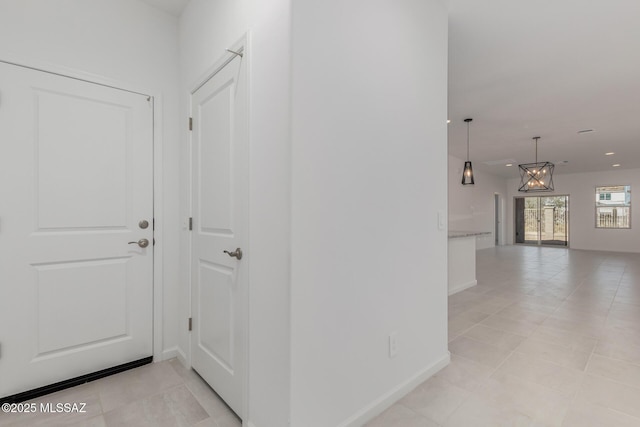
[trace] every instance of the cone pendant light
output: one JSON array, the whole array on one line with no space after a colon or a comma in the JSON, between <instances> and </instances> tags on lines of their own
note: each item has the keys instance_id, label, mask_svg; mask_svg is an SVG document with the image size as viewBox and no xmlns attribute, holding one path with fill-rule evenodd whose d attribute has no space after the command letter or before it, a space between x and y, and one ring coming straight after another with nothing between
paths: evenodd
<instances>
[{"instance_id":1,"label":"cone pendant light","mask_svg":"<svg viewBox=\"0 0 640 427\"><path fill-rule=\"evenodd\" d=\"M464 167L462 179L462 185L474 185L474 177L473 173L472 164L469 158L469 125L473 118L468 118L464 120L467 124L467 158L465 162Z\"/></svg>"}]
</instances>

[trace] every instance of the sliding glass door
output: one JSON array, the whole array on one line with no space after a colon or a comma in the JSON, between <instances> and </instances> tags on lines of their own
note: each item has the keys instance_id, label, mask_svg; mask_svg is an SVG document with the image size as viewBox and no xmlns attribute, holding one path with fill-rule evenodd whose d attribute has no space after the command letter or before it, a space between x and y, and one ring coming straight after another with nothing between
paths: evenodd
<instances>
[{"instance_id":1,"label":"sliding glass door","mask_svg":"<svg viewBox=\"0 0 640 427\"><path fill-rule=\"evenodd\" d=\"M568 246L568 216L569 196L527 196L527 197L515 197L515 243L525 244L559 246Z\"/></svg>"}]
</instances>

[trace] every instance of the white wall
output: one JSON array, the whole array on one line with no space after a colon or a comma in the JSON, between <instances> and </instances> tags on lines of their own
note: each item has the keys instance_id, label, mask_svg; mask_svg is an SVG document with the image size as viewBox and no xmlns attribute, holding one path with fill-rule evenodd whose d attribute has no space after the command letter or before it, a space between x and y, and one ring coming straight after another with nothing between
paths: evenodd
<instances>
[{"instance_id":1,"label":"white wall","mask_svg":"<svg viewBox=\"0 0 640 427\"><path fill-rule=\"evenodd\" d=\"M293 2L292 176L291 425L309 427L357 425L381 407L396 389L427 376L447 362L447 231L437 229L437 210L446 214L447 188L435 184L447 178L447 11L438 0L369 0L337 1L297 0ZM388 356L388 335L395 330L398 338L398 355L392 359Z\"/></svg>"},{"instance_id":2,"label":"white wall","mask_svg":"<svg viewBox=\"0 0 640 427\"><path fill-rule=\"evenodd\" d=\"M636 203L640 198L640 169L630 169L626 170L615 170L600 172L570 174L562 175L554 174L554 192L541 194L569 195L569 246L574 249L579 249L628 252L640 252L640 203ZM595 187L608 185L631 185L632 210L631 229L595 229ZM519 179L508 180L508 233L509 243L513 243L514 227L513 198L517 196L535 195L517 192Z\"/></svg>"},{"instance_id":3,"label":"white wall","mask_svg":"<svg viewBox=\"0 0 640 427\"><path fill-rule=\"evenodd\" d=\"M179 224L189 215L189 183L187 117L190 85L224 53L224 49L250 31L249 49L251 98L250 199L251 352L248 424L258 427L279 426L325 426L361 419L393 395L393 389L423 378L447 361L446 322L446 230L437 230L437 211L446 206L447 191L431 184L446 177L447 15L440 0L322 2L295 0L293 98L291 92L291 0L192 0L179 20L136 0L0 0L0 59L22 59L30 64L47 65L159 95L162 107L156 114L156 135L160 140L163 180L156 196L162 199L161 219L164 320L163 348L167 357L176 354L188 359L189 340L185 325L189 315L188 234ZM390 331L398 331L398 356L389 360L387 340ZM290 102L295 106L293 131Z\"/></svg>"},{"instance_id":4,"label":"white wall","mask_svg":"<svg viewBox=\"0 0 640 427\"><path fill-rule=\"evenodd\" d=\"M251 31L249 51L243 60L250 61L250 107L250 245L246 251L250 274L250 310L249 413L245 423L259 427L287 426L289 414L289 384L290 196L290 33L291 21L289 0L192 0L180 18L180 123L186 125L189 110L189 91L198 78L225 53L225 49L240 39L247 31ZM184 125L181 135L181 217L189 217L189 135ZM189 288L189 239L187 230L183 230L181 241L181 318L186 319L190 311ZM188 359L189 339L185 328L181 329L180 346L182 352Z\"/></svg>"},{"instance_id":5,"label":"white wall","mask_svg":"<svg viewBox=\"0 0 640 427\"><path fill-rule=\"evenodd\" d=\"M175 356L178 322L176 300L178 292L178 211L177 76L177 19L141 2L129 0L0 0L0 59L10 60L76 75L159 96L160 106L155 112L155 137L162 156L156 159L164 177L161 188L156 188L156 195L161 201L161 211L156 213L156 223L163 255L159 261L162 271L164 314L164 335L161 341L165 357Z\"/></svg>"},{"instance_id":6,"label":"white wall","mask_svg":"<svg viewBox=\"0 0 640 427\"><path fill-rule=\"evenodd\" d=\"M507 179L479 171L474 167L474 185L462 185L461 182L464 160L448 155L448 204L449 212L448 217L450 230L471 231L490 231L491 235L476 237L476 249L482 249L495 246L495 218L494 197L497 193L500 197L499 215L501 222L501 232L500 245L512 241L505 238L507 217L505 215L506 211Z\"/></svg>"}]
</instances>

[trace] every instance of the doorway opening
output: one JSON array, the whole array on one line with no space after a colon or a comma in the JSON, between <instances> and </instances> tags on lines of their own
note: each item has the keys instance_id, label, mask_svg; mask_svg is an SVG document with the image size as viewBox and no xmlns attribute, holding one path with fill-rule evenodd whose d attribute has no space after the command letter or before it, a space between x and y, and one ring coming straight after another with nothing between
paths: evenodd
<instances>
[{"instance_id":1,"label":"doorway opening","mask_svg":"<svg viewBox=\"0 0 640 427\"><path fill-rule=\"evenodd\" d=\"M0 282L0 324L8 326L2 328L2 359L0 366L0 402L28 399L102 375L146 363L154 353L154 328L154 249L148 245L153 239L154 197L154 130L153 99L150 95L0 60L0 80L7 83L2 90L2 122L0 136L3 146L0 168L4 176L14 178L0 180L0 193L3 201L2 220L5 224L0 241Z\"/></svg>"},{"instance_id":2,"label":"doorway opening","mask_svg":"<svg viewBox=\"0 0 640 427\"><path fill-rule=\"evenodd\" d=\"M569 247L569 229L568 224L569 198L568 194L559 196L531 196L515 198L515 243L519 244Z\"/></svg>"},{"instance_id":3,"label":"doorway opening","mask_svg":"<svg viewBox=\"0 0 640 427\"><path fill-rule=\"evenodd\" d=\"M241 418L245 418L246 388L248 351L248 300L249 284L247 254L249 235L249 172L249 96L247 80L248 63L245 51L246 42L243 38L233 49L233 56L227 53L219 60L206 80L197 84L191 92L192 194L191 275L191 366L229 406Z\"/></svg>"},{"instance_id":4,"label":"doorway opening","mask_svg":"<svg viewBox=\"0 0 640 427\"><path fill-rule=\"evenodd\" d=\"M494 242L495 246L499 246L500 244L501 233L500 232L501 225L500 204L501 206L500 199L500 195L496 193L494 196Z\"/></svg>"}]
</instances>

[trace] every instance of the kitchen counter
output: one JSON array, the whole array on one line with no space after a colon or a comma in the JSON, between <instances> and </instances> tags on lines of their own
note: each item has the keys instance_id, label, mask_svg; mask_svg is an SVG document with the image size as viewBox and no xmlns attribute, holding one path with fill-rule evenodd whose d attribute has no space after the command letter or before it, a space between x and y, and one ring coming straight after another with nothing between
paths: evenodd
<instances>
[{"instance_id":1,"label":"kitchen counter","mask_svg":"<svg viewBox=\"0 0 640 427\"><path fill-rule=\"evenodd\" d=\"M484 235L488 235L492 234L489 232L467 231L449 231L448 236L449 239L451 239L469 237L474 237Z\"/></svg>"},{"instance_id":2,"label":"kitchen counter","mask_svg":"<svg viewBox=\"0 0 640 427\"><path fill-rule=\"evenodd\" d=\"M477 285L476 274L476 236L488 235L492 232L450 230L448 234L448 294L451 295Z\"/></svg>"}]
</instances>

